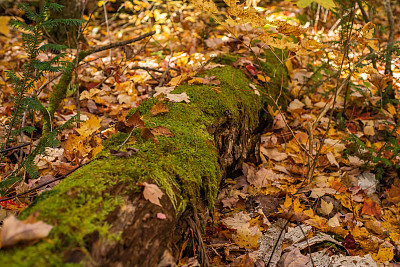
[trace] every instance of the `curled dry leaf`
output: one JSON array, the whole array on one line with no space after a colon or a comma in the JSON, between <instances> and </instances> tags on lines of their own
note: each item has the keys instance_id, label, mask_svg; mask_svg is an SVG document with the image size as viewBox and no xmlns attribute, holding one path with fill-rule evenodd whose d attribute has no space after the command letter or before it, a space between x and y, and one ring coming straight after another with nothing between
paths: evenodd
<instances>
[{"instance_id":1,"label":"curled dry leaf","mask_svg":"<svg viewBox=\"0 0 400 267\"><path fill-rule=\"evenodd\" d=\"M152 203L161 207L162 207L160 200L164 194L159 188L157 185L153 184L149 184L145 182L137 184L144 187L143 192L143 194L144 198Z\"/></svg>"},{"instance_id":2,"label":"curled dry leaf","mask_svg":"<svg viewBox=\"0 0 400 267\"><path fill-rule=\"evenodd\" d=\"M171 101L174 102L183 102L190 103L190 99L188 95L187 95L186 92L179 94L167 94L166 97L167 98Z\"/></svg>"},{"instance_id":3,"label":"curled dry leaf","mask_svg":"<svg viewBox=\"0 0 400 267\"><path fill-rule=\"evenodd\" d=\"M139 150L139 149L134 148L130 147L128 147L126 152L122 151L118 151L113 149L109 149L111 155L121 157L131 157L133 155L138 154Z\"/></svg>"},{"instance_id":4,"label":"curled dry leaf","mask_svg":"<svg viewBox=\"0 0 400 267\"><path fill-rule=\"evenodd\" d=\"M161 126L157 126L155 127L154 127L150 129L151 133L155 136L161 135L167 137L174 137L174 135L168 128Z\"/></svg>"},{"instance_id":5,"label":"curled dry leaf","mask_svg":"<svg viewBox=\"0 0 400 267\"><path fill-rule=\"evenodd\" d=\"M271 159L276 161L280 161L284 160L289 156L285 153L283 153L279 152L277 148L266 148L262 147L260 148L262 153L263 154L267 157Z\"/></svg>"},{"instance_id":6,"label":"curled dry leaf","mask_svg":"<svg viewBox=\"0 0 400 267\"><path fill-rule=\"evenodd\" d=\"M40 239L47 237L53 226L47 224L42 221L37 221L32 223L30 222L25 222L18 220L13 214L3 221L3 225L1 229L1 247L5 247L14 245L22 241L28 241Z\"/></svg>"}]
</instances>

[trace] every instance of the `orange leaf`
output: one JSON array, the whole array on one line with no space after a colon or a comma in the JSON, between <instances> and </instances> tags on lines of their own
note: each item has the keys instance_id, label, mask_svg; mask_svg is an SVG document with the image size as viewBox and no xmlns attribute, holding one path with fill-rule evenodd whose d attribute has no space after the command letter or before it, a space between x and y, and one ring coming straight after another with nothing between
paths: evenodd
<instances>
[{"instance_id":1,"label":"orange leaf","mask_svg":"<svg viewBox=\"0 0 400 267\"><path fill-rule=\"evenodd\" d=\"M362 213L365 214L373 216L375 216L378 220L381 216L381 209L379 205L371 199L369 198L364 201L364 205L362 209Z\"/></svg>"},{"instance_id":2,"label":"orange leaf","mask_svg":"<svg viewBox=\"0 0 400 267\"><path fill-rule=\"evenodd\" d=\"M346 188L344 184L338 181L333 180L332 183L331 188L332 188L341 193L342 193L346 192Z\"/></svg>"}]
</instances>

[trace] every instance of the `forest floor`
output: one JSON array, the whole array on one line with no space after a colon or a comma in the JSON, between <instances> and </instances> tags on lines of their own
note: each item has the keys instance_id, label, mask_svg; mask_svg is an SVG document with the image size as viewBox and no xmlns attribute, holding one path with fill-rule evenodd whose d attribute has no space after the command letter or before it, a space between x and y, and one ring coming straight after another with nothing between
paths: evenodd
<instances>
[{"instance_id":1,"label":"forest floor","mask_svg":"<svg viewBox=\"0 0 400 267\"><path fill-rule=\"evenodd\" d=\"M341 38L333 28L338 19L321 8L318 25L308 28L307 34L316 40L331 41L329 47L304 57L280 58L289 75L289 107L281 112L271 106L264 107L274 119L273 123L263 130L261 138L261 164L245 163L242 167L243 174L224 179L215 209L211 212L203 238L208 250L211 265L250 266L275 266L280 259L280 266L340 266L368 266L400 266L400 213L400 180L398 176L400 132L398 127L400 90L400 63L397 57L392 63L395 99L384 105L380 93L391 79L384 75L384 63L377 61L377 74L356 71L337 99L333 110L326 108L335 91L350 72L344 68L338 76L339 68L331 54L339 48L333 42ZM47 182L90 160L103 148L102 142L116 132L115 123L124 120L129 110L154 93L155 87L175 86L204 66L211 57L221 54L231 54L239 57L234 65L242 69L253 83L261 85L268 82L251 53L241 42L248 44L257 34L257 30L242 26L236 28L243 41L235 40L203 12L181 3L170 4L159 9L139 1L134 5L125 4L126 13L116 13L110 7L108 24L104 20L104 13L97 14L85 31L86 44L82 44L82 49L133 38L151 30L158 31L153 36L134 45L94 54L86 58L79 68L79 106L75 81L71 85L68 95L55 117L55 127L63 124L80 110L81 128L66 129L59 135L60 147L46 150L49 155L35 159L41 175L38 179L27 179L12 188L7 194L17 194ZM15 30L8 30L3 17L0 21L0 84L0 135L6 132L5 128L11 115L13 89L7 80L6 71L11 70L18 72L26 58L20 33ZM310 10L307 14L289 1L264 7L264 13L271 19L285 19L294 24L317 18ZM35 195L52 188L53 183L32 194L0 203L0 220L27 207ZM4 178L13 170L20 159L20 151L16 150L0 163L0 178ZM179 260L179 266L196 266L195 248L191 255L183 255ZM379 6L372 22L378 25L387 25L384 9ZM45 104L54 82L38 93L39 99ZM21 141L35 144L40 136L39 130L30 136L24 135ZM385 47L388 32L383 29L377 35L381 47ZM354 29L361 29L365 23L355 19ZM37 84L37 88L54 77L49 76ZM213 79L194 79L201 83L211 83ZM52 55L41 53L39 59L46 60ZM394 7L394 17L400 14L400 7ZM27 145L22 151L28 154L32 147ZM41 116L33 120L40 127ZM353 54L350 61L362 56ZM269 78L275 73L266 73Z\"/></svg>"}]
</instances>

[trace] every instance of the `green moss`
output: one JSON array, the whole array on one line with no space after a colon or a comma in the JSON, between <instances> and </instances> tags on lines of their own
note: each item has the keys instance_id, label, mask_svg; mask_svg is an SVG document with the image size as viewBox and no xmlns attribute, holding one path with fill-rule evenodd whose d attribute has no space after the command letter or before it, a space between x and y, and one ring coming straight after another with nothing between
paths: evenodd
<instances>
[{"instance_id":1,"label":"green moss","mask_svg":"<svg viewBox=\"0 0 400 267\"><path fill-rule=\"evenodd\" d=\"M240 56L229 54L224 54L215 58L213 61L220 64L228 65L232 65L236 62L239 57Z\"/></svg>"},{"instance_id":2,"label":"green moss","mask_svg":"<svg viewBox=\"0 0 400 267\"><path fill-rule=\"evenodd\" d=\"M236 122L245 121L247 127L253 129L258 125L258 115L263 101L263 97L256 97L249 86L250 82L241 71L230 67L212 69L203 74L209 76L217 76L221 83L217 92L214 85L183 85L176 88L174 93L186 92L191 100L191 104L166 102L170 112L162 115L151 116L151 107L159 100L155 98L144 101L138 108L148 128L156 126L164 126L173 133L174 137L157 136L158 142L141 139L139 129L135 130L131 138L122 150L128 146L138 148L140 152L129 158L114 157L109 154L108 148L117 148L128 135L120 132L108 140L106 147L100 154L109 158L96 160L76 171L50 192L45 194L21 215L22 219L32 212L40 211L39 218L54 226L48 238L32 246L18 247L0 251L0 266L73 266L63 263L64 252L69 249L79 248L85 251L85 237L96 231L100 233L100 238L111 240L115 240L119 237L107 235L110 226L105 222L107 215L123 202L120 196L140 192L137 183L149 179L158 184L168 196L179 213L185 210L187 204L196 206L205 200L211 208L217 195L220 176L217 151L214 145L214 138L207 132L207 128L220 119L229 116ZM109 194L110 189L120 183L125 184L124 191L117 196ZM254 117L243 119L241 112L254 115Z\"/></svg>"}]
</instances>

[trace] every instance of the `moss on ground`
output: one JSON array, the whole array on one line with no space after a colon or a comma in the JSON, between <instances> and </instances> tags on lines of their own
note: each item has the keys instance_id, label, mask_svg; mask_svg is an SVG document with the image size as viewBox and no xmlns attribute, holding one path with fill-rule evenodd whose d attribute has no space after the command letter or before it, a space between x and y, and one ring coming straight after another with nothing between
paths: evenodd
<instances>
[{"instance_id":1,"label":"moss on ground","mask_svg":"<svg viewBox=\"0 0 400 267\"><path fill-rule=\"evenodd\" d=\"M256 96L249 86L249 81L241 71L230 67L212 69L203 75L217 76L221 83L217 91L214 85L183 85L176 88L173 93L187 92L191 100L191 104L166 102L170 111L164 115L151 116L151 108L159 99L154 98L144 101L138 108L147 127L164 126L173 132L174 137L157 136L159 143L148 140L142 140L138 129L122 150L128 146L138 148L141 152L129 158L111 157L107 148L117 148L128 135L119 132L107 142L107 147L101 154L109 158L96 160L73 173L50 192L43 195L19 217L23 219L33 212L40 212L39 218L54 227L48 238L30 246L21 246L0 251L0 266L74 266L78 264L64 263L65 251L79 248L85 252L85 237L96 231L100 233L100 238L118 238L108 234L109 226L106 222L107 215L123 202L121 196L140 192L136 182L150 179L158 184L167 194L176 207L178 212L185 210L187 204L195 205L204 199L211 208L217 195L220 177L217 151L213 144L213 138L206 130L219 118L231 114L234 120L240 121L240 110L252 115L246 126L253 129L258 125L258 115L263 101L262 97ZM112 188L121 182L125 185L125 191L116 196L110 194Z\"/></svg>"}]
</instances>

